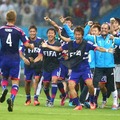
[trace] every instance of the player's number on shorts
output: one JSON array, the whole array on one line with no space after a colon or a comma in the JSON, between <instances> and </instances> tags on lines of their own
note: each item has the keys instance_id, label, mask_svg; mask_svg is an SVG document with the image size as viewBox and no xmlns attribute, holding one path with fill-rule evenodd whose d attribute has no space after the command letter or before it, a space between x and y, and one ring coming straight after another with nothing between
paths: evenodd
<instances>
[{"instance_id":1,"label":"player's number on shorts","mask_svg":"<svg viewBox=\"0 0 120 120\"><path fill-rule=\"evenodd\" d=\"M6 42L11 48L12 46L12 42L11 37L11 33L9 33L7 38Z\"/></svg>"}]
</instances>

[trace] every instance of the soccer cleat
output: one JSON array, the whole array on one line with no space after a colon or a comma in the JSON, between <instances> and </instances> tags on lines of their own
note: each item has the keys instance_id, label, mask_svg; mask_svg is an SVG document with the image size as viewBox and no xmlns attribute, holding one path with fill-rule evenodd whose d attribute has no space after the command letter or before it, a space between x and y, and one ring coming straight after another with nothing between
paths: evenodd
<instances>
[{"instance_id":1,"label":"soccer cleat","mask_svg":"<svg viewBox=\"0 0 120 120\"><path fill-rule=\"evenodd\" d=\"M73 102L69 102L69 106L72 107L73 107Z\"/></svg>"},{"instance_id":2,"label":"soccer cleat","mask_svg":"<svg viewBox=\"0 0 120 120\"><path fill-rule=\"evenodd\" d=\"M106 105L107 101L103 101L100 107L100 108L104 108Z\"/></svg>"},{"instance_id":3,"label":"soccer cleat","mask_svg":"<svg viewBox=\"0 0 120 120\"><path fill-rule=\"evenodd\" d=\"M62 94L61 95L60 93L59 98L62 99Z\"/></svg>"},{"instance_id":4,"label":"soccer cleat","mask_svg":"<svg viewBox=\"0 0 120 120\"><path fill-rule=\"evenodd\" d=\"M7 93L8 93L8 89L5 89L3 92L1 97L0 98L0 102L3 103L5 101Z\"/></svg>"},{"instance_id":5,"label":"soccer cleat","mask_svg":"<svg viewBox=\"0 0 120 120\"><path fill-rule=\"evenodd\" d=\"M94 103L90 103L90 109L92 110L96 109L96 104Z\"/></svg>"},{"instance_id":6,"label":"soccer cleat","mask_svg":"<svg viewBox=\"0 0 120 120\"><path fill-rule=\"evenodd\" d=\"M114 105L112 106L112 110L118 110L118 106Z\"/></svg>"},{"instance_id":7,"label":"soccer cleat","mask_svg":"<svg viewBox=\"0 0 120 120\"><path fill-rule=\"evenodd\" d=\"M26 100L25 105L25 106L29 106L31 104L31 100Z\"/></svg>"},{"instance_id":8,"label":"soccer cleat","mask_svg":"<svg viewBox=\"0 0 120 120\"><path fill-rule=\"evenodd\" d=\"M82 103L80 103L83 108L84 106L84 104Z\"/></svg>"},{"instance_id":9,"label":"soccer cleat","mask_svg":"<svg viewBox=\"0 0 120 120\"><path fill-rule=\"evenodd\" d=\"M51 100L47 99L46 102L45 106L49 106L48 105L50 101Z\"/></svg>"},{"instance_id":10,"label":"soccer cleat","mask_svg":"<svg viewBox=\"0 0 120 120\"><path fill-rule=\"evenodd\" d=\"M49 102L48 105L48 107L53 107L54 106L53 102Z\"/></svg>"},{"instance_id":11,"label":"soccer cleat","mask_svg":"<svg viewBox=\"0 0 120 120\"><path fill-rule=\"evenodd\" d=\"M85 109L86 108L90 108L90 103L88 102L84 102Z\"/></svg>"},{"instance_id":12,"label":"soccer cleat","mask_svg":"<svg viewBox=\"0 0 120 120\"><path fill-rule=\"evenodd\" d=\"M40 104L41 103L37 100L34 100L34 106L39 106Z\"/></svg>"},{"instance_id":13,"label":"soccer cleat","mask_svg":"<svg viewBox=\"0 0 120 120\"><path fill-rule=\"evenodd\" d=\"M63 96L60 102L60 105L63 106L65 105L66 96L64 98Z\"/></svg>"},{"instance_id":14,"label":"soccer cleat","mask_svg":"<svg viewBox=\"0 0 120 120\"><path fill-rule=\"evenodd\" d=\"M80 105L78 106L77 106L72 110L82 110L82 106Z\"/></svg>"},{"instance_id":15,"label":"soccer cleat","mask_svg":"<svg viewBox=\"0 0 120 120\"><path fill-rule=\"evenodd\" d=\"M7 101L8 107L8 111L11 112L13 111L13 103L11 98L8 98Z\"/></svg>"}]
</instances>

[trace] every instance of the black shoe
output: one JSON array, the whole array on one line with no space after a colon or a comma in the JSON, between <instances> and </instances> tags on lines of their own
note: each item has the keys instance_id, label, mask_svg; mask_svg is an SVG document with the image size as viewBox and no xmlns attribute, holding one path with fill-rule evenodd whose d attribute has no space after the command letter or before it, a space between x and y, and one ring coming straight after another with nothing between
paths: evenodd
<instances>
[{"instance_id":1,"label":"black shoe","mask_svg":"<svg viewBox=\"0 0 120 120\"><path fill-rule=\"evenodd\" d=\"M13 111L13 103L11 98L8 98L7 101L8 107L8 111L11 112Z\"/></svg>"},{"instance_id":2,"label":"black shoe","mask_svg":"<svg viewBox=\"0 0 120 120\"><path fill-rule=\"evenodd\" d=\"M3 103L5 101L7 93L8 93L8 89L5 89L2 94L1 99L0 97L0 102Z\"/></svg>"},{"instance_id":3,"label":"black shoe","mask_svg":"<svg viewBox=\"0 0 120 120\"><path fill-rule=\"evenodd\" d=\"M59 96L59 97L61 100L63 96L62 95L61 93Z\"/></svg>"}]
</instances>

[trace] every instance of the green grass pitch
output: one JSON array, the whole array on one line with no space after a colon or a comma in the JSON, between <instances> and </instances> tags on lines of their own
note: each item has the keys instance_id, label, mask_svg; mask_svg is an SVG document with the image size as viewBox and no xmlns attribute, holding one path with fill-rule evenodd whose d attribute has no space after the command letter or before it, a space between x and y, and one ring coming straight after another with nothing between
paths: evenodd
<instances>
[{"instance_id":1,"label":"green grass pitch","mask_svg":"<svg viewBox=\"0 0 120 120\"><path fill-rule=\"evenodd\" d=\"M40 106L33 106L33 97L32 98L32 102L30 106L24 106L25 99L25 95L24 88L22 87L20 87L18 94L15 100L13 112L8 112L7 109L7 105L6 100L4 103L0 103L0 120L119 120L120 118L120 110L111 110L112 102L112 98L109 98L107 105L107 107L103 109L97 108L96 110L92 110L83 108L81 111L76 111L72 109L75 107L69 107L68 104L68 100L67 98L65 106L60 106L60 100L58 96L59 96L59 90L57 96L55 100L54 107L52 108L45 107L46 98L43 91L39 98L40 104L41 102ZM101 98L99 98L99 105L101 102ZM11 95L9 94L8 93L7 98ZM0 91L2 91L1 89L0 87ZM32 94L33 95L33 91Z\"/></svg>"}]
</instances>

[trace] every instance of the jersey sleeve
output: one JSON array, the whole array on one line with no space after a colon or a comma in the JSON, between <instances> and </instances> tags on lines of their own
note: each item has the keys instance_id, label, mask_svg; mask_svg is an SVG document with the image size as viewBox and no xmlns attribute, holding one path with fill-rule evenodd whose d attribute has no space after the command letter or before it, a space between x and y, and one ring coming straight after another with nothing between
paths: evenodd
<instances>
[{"instance_id":1,"label":"jersey sleeve","mask_svg":"<svg viewBox=\"0 0 120 120\"><path fill-rule=\"evenodd\" d=\"M24 45L26 42L29 42L29 40L25 33L21 30L19 31L20 37L20 38Z\"/></svg>"},{"instance_id":2,"label":"jersey sleeve","mask_svg":"<svg viewBox=\"0 0 120 120\"><path fill-rule=\"evenodd\" d=\"M92 43L93 42L88 41L87 43L87 47L88 51L92 50L96 50L97 46Z\"/></svg>"},{"instance_id":3,"label":"jersey sleeve","mask_svg":"<svg viewBox=\"0 0 120 120\"><path fill-rule=\"evenodd\" d=\"M20 45L19 50L20 52L24 52L25 48L25 46L24 45Z\"/></svg>"},{"instance_id":4,"label":"jersey sleeve","mask_svg":"<svg viewBox=\"0 0 120 120\"><path fill-rule=\"evenodd\" d=\"M70 29L70 27L66 24L64 24L63 27L66 31L66 32L72 41L73 40L75 39L74 32L74 31Z\"/></svg>"},{"instance_id":5,"label":"jersey sleeve","mask_svg":"<svg viewBox=\"0 0 120 120\"><path fill-rule=\"evenodd\" d=\"M61 48L63 50L68 50L68 43L66 43L62 45Z\"/></svg>"}]
</instances>

